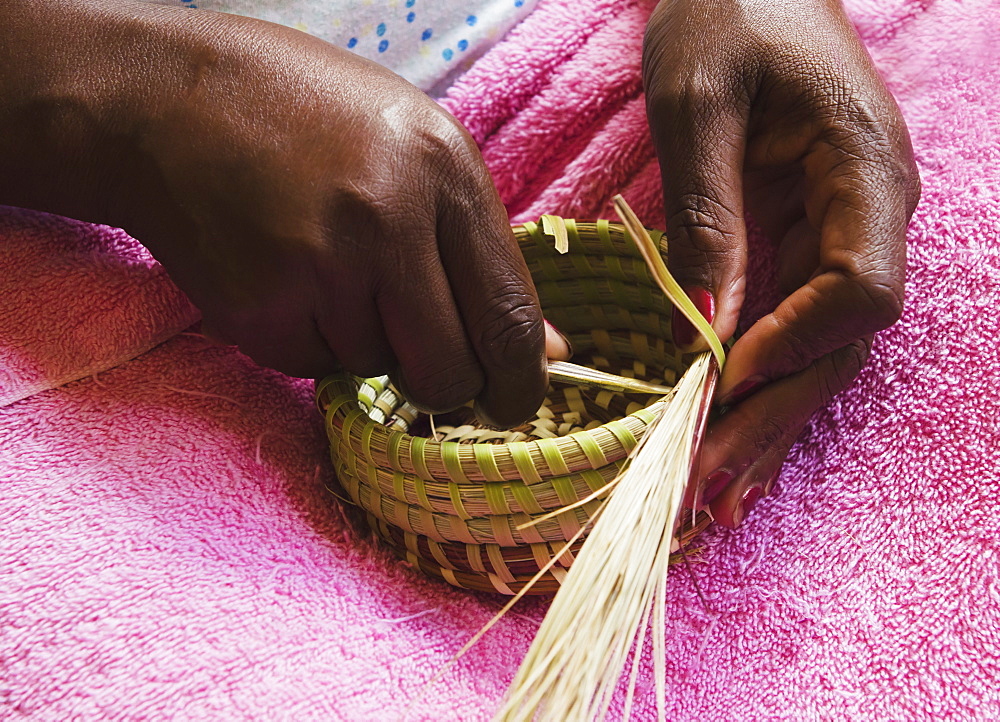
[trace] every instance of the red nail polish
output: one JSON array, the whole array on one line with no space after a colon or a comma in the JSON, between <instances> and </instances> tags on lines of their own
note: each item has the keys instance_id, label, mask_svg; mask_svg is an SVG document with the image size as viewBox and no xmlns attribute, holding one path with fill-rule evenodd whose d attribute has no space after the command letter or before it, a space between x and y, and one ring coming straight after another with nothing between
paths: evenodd
<instances>
[{"instance_id":1,"label":"red nail polish","mask_svg":"<svg viewBox=\"0 0 1000 722\"><path fill-rule=\"evenodd\" d=\"M698 333L695 328L679 309L675 307L672 312L672 334L675 345L681 348L691 346L696 340ZM689 287L684 290L697 309L706 319L709 323L713 322L715 310L715 300L711 293L704 288L696 287Z\"/></svg>"},{"instance_id":2,"label":"red nail polish","mask_svg":"<svg viewBox=\"0 0 1000 722\"><path fill-rule=\"evenodd\" d=\"M734 513L734 527L739 526L745 518L752 510L763 495L761 487L753 486L745 492L741 501Z\"/></svg>"},{"instance_id":3,"label":"red nail polish","mask_svg":"<svg viewBox=\"0 0 1000 722\"><path fill-rule=\"evenodd\" d=\"M724 469L720 469L715 471L706 477L704 487L702 494L702 505L711 503L734 479L734 475L730 472Z\"/></svg>"},{"instance_id":4,"label":"red nail polish","mask_svg":"<svg viewBox=\"0 0 1000 722\"><path fill-rule=\"evenodd\" d=\"M767 382L766 378L759 375L755 375L746 379L735 387L727 394L725 398L719 401L719 406L731 406L745 399L757 390Z\"/></svg>"}]
</instances>

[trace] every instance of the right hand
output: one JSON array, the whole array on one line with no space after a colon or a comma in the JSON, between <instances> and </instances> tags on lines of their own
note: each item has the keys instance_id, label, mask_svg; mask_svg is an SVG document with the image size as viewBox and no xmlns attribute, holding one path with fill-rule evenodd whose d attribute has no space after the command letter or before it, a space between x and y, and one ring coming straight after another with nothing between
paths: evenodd
<instances>
[{"instance_id":1,"label":"right hand","mask_svg":"<svg viewBox=\"0 0 1000 722\"><path fill-rule=\"evenodd\" d=\"M295 376L318 377L341 367L363 376L391 374L411 401L426 410L446 411L475 398L480 419L497 427L518 424L538 409L546 388L544 325L535 290L497 193L473 140L453 118L412 85L377 65L297 31L242 17L121 2L79 6L77 13L104 14L90 41L105 43L104 61L82 69L85 101L103 121L97 147L115 162L97 175L105 179L107 213L100 220L122 226L146 245L203 313L210 334L236 344L255 361ZM73 56L52 39L49 54Z\"/></svg>"}]
</instances>

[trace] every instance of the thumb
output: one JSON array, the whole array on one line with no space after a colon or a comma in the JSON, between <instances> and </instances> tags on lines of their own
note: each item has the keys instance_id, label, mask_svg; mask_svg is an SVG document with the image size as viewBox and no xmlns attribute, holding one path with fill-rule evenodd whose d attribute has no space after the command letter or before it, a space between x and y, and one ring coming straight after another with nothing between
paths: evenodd
<instances>
[{"instance_id":1,"label":"thumb","mask_svg":"<svg viewBox=\"0 0 1000 722\"><path fill-rule=\"evenodd\" d=\"M731 337L735 331L745 292L746 230L743 217L742 172L745 143L745 121L735 98L730 102L719 102L725 94L704 90L699 93L687 89L683 92L650 92L647 101L648 116L661 170L667 226L667 266L723 341ZM673 319L674 339L679 347L701 350L706 346L687 319L675 310Z\"/></svg>"}]
</instances>

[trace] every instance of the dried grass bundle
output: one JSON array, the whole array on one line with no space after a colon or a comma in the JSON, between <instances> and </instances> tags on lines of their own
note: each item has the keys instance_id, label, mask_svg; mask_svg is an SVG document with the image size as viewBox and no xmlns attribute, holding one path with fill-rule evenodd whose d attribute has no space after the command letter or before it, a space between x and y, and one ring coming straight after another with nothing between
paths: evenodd
<instances>
[{"instance_id":1,"label":"dried grass bundle","mask_svg":"<svg viewBox=\"0 0 1000 722\"><path fill-rule=\"evenodd\" d=\"M647 627L651 618L657 703L660 720L665 706L664 612L667 575L675 529L696 458L710 394L724 356L720 341L670 275L654 243L620 195L615 200L616 208L663 291L705 335L713 352L701 354L680 380L669 403L658 404L660 410L599 510L599 516L553 602L509 690L505 703L494 718L499 721L528 720L580 720L603 719L624 669L629 652L635 650L624 712L628 718Z\"/></svg>"},{"instance_id":2,"label":"dried grass bundle","mask_svg":"<svg viewBox=\"0 0 1000 722\"><path fill-rule=\"evenodd\" d=\"M583 367L559 362L550 367L551 388L537 417L518 429L502 432L479 427L466 409L439 418L433 426L394 389L386 377L361 379L342 372L317 385L317 401L325 415L332 457L345 498L365 511L372 529L414 567L461 587L511 595L507 608L523 595L559 592L497 718L587 719L604 715L631 648L641 652L650 619L657 656L658 698L663 701L664 586L672 548L695 535L711 521L704 512L683 520L674 538L685 487L698 450L714 385L725 355L717 337L667 271L658 244L660 233L646 231L620 198L615 199L624 225L549 217L513 228L536 284L546 317L568 335ZM712 352L695 356L675 347L669 320L676 305L706 337ZM633 689L637 668L633 665L629 690Z\"/></svg>"},{"instance_id":3,"label":"dried grass bundle","mask_svg":"<svg viewBox=\"0 0 1000 722\"><path fill-rule=\"evenodd\" d=\"M675 527L690 472L690 463L701 400L711 365L709 354L703 354L683 377L672 399L638 446L634 458L607 499L596 522L552 604L510 688L508 699L496 716L497 720L585 720L603 718L631 649L636 648L629 684L629 701L635 682L635 668L641 655L647 621L653 616L653 643L659 707L663 707L663 618L665 585Z\"/></svg>"}]
</instances>

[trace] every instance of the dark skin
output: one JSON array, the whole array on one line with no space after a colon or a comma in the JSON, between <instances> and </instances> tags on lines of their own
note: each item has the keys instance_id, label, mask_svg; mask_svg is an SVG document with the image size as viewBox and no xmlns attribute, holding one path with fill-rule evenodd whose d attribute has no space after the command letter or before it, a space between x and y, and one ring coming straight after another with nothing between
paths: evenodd
<instances>
[{"instance_id":1,"label":"dark skin","mask_svg":"<svg viewBox=\"0 0 1000 722\"><path fill-rule=\"evenodd\" d=\"M785 297L773 312L756 322L734 345L718 386L719 405L732 407L710 428L704 447L698 489L722 525L737 526L756 501L770 491L788 451L812 414L853 381L868 359L873 334L895 323L903 309L906 228L919 197L919 180L906 127L899 110L837 0L663 0L654 13L646 32L644 71L650 125L661 162L671 271L703 310L711 314L713 327L723 340L734 334L744 297L747 248L743 209L747 209L778 248L779 280Z\"/></svg>"},{"instance_id":2,"label":"dark skin","mask_svg":"<svg viewBox=\"0 0 1000 722\"><path fill-rule=\"evenodd\" d=\"M544 326L535 291L498 196L476 146L461 126L416 88L377 65L300 32L251 19L129 2L15 2L4 10L3 98L10 100L1 116L5 175L0 191L2 201L121 226L142 240L199 307L212 336L235 343L258 362L298 377L321 377L341 365L360 375L392 374L415 404L433 410L451 409L475 398L480 418L499 427L516 424L538 409L546 387Z\"/></svg>"},{"instance_id":3,"label":"dark skin","mask_svg":"<svg viewBox=\"0 0 1000 722\"><path fill-rule=\"evenodd\" d=\"M84 3L77 0L8 0L0 10L0 202L123 227L146 244L202 311L210 335L234 343L260 363L297 376L322 376L339 366L361 375L392 374L417 406L442 412L474 399L480 419L495 426L512 426L536 412L546 388L545 356L564 357L568 350L546 326L502 205L473 140L441 107L389 71L302 33L250 19L129 2ZM649 24L644 52L650 123L664 172L671 268L725 339L734 332L744 293L745 241L744 202L779 245L787 299L736 343L719 389L732 408L708 432L699 487L721 523L735 526L748 509L748 492L765 489L810 415L861 371L873 333L894 322L901 309L905 227L919 191L904 122L837 2L830 0L752 4L726 0L661 2ZM764 380L747 393L746 379Z\"/></svg>"}]
</instances>

